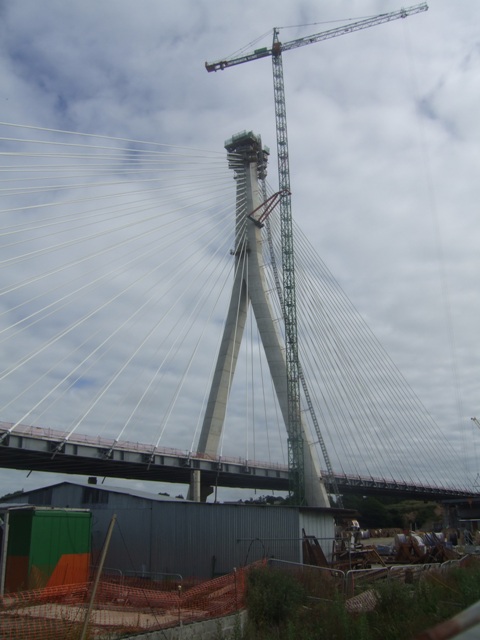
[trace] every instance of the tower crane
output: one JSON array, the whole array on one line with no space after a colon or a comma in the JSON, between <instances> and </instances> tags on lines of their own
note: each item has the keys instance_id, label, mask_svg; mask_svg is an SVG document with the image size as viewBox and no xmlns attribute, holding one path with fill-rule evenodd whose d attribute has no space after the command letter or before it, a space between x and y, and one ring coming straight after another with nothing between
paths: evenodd
<instances>
[{"instance_id":1,"label":"tower crane","mask_svg":"<svg viewBox=\"0 0 480 640\"><path fill-rule=\"evenodd\" d=\"M480 429L480 422L476 417L472 417L471 419Z\"/></svg>"},{"instance_id":2,"label":"tower crane","mask_svg":"<svg viewBox=\"0 0 480 640\"><path fill-rule=\"evenodd\" d=\"M300 47L358 31L428 10L428 5L424 2L414 6L364 19L339 27L283 43L279 39L279 29L274 27L272 46L258 49L238 57L228 58L205 64L206 70L212 72L226 69L237 65L267 57L272 57L274 95L279 191L283 194L279 204L280 214L284 300L283 307L285 331L289 425L287 425L288 436L288 462L292 486L291 490L300 505L304 503L303 441L301 433L300 394L300 380L298 354L293 232L291 205L289 160L286 109L282 53ZM329 468L329 462L322 436L314 419L315 425L326 463Z\"/></svg>"}]
</instances>

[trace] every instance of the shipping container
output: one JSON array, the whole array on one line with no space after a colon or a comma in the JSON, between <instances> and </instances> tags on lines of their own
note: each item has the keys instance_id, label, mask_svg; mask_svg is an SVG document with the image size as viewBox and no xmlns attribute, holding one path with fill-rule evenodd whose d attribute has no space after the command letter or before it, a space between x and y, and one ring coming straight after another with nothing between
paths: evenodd
<instances>
[{"instance_id":1,"label":"shipping container","mask_svg":"<svg viewBox=\"0 0 480 640\"><path fill-rule=\"evenodd\" d=\"M0 516L2 520L2 541L0 545L0 595L20 591L62 585L85 583L89 577L91 546L91 513L87 510L36 507L23 505L10 506L2 505L0 509Z\"/></svg>"}]
</instances>

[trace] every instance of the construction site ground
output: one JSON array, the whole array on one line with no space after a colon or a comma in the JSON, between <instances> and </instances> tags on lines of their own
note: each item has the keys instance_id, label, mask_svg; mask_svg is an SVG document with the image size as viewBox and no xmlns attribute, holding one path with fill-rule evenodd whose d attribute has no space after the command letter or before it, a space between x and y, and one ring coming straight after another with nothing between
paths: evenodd
<instances>
[{"instance_id":1,"label":"construction site ground","mask_svg":"<svg viewBox=\"0 0 480 640\"><path fill-rule=\"evenodd\" d=\"M95 602L89 617L89 626L92 637L100 639L122 637L159 630L215 620L235 614L244 609L247 567L225 576L191 586L172 585L167 589L148 584L140 580L116 580L108 577L101 580ZM1 601L0 616L1 640L49 638L65 637L69 628L81 626L87 613L90 584L81 584L8 595ZM396 541L394 536L359 539L360 547L383 549L394 548ZM347 563L338 574L344 575L345 587L352 580L357 584L363 577L363 573L349 570L358 568L351 563L348 551ZM365 596L359 596L350 603L351 608L360 611L376 605L372 602L365 602ZM381 557L376 556L380 564L374 560L367 566L387 570ZM311 570L325 571L325 564L319 564ZM66 632L62 637L54 634L64 627ZM416 569L422 571L422 565L417 563ZM398 567L391 567L399 576ZM310 547L316 549L309 539ZM351 597L355 593L352 587Z\"/></svg>"}]
</instances>

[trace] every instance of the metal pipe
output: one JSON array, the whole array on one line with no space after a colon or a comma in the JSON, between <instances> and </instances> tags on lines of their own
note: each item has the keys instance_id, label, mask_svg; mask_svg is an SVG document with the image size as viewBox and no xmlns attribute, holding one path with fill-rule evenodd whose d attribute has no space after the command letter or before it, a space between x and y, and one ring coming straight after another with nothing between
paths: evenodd
<instances>
[{"instance_id":1,"label":"metal pipe","mask_svg":"<svg viewBox=\"0 0 480 640\"><path fill-rule=\"evenodd\" d=\"M461 632L471 629L475 625L480 624L480 603L479 601L452 618L431 628L417 636L414 640L447 640L454 637Z\"/></svg>"},{"instance_id":2,"label":"metal pipe","mask_svg":"<svg viewBox=\"0 0 480 640\"><path fill-rule=\"evenodd\" d=\"M5 580L6 576L7 554L8 545L9 529L9 510L5 511L4 530L3 534L2 547L0 550L0 567L1 571L0 578L0 596L4 596Z\"/></svg>"}]
</instances>

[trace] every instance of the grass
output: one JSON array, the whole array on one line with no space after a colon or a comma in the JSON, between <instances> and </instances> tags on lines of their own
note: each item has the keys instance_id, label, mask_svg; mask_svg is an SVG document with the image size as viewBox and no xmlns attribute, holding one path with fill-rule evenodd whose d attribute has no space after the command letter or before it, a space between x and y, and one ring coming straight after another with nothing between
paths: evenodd
<instances>
[{"instance_id":1,"label":"grass","mask_svg":"<svg viewBox=\"0 0 480 640\"><path fill-rule=\"evenodd\" d=\"M292 640L300 638L304 640L406 640L455 615L480 599L480 563L474 559L469 564L443 571L436 570L427 572L413 585L391 580L364 586L364 588L374 588L379 602L374 611L354 614L348 613L345 607L345 599L333 580L318 579L314 581L309 577L287 573L267 567L253 569L248 578L247 603L249 622L244 638L251 640Z\"/></svg>"}]
</instances>

